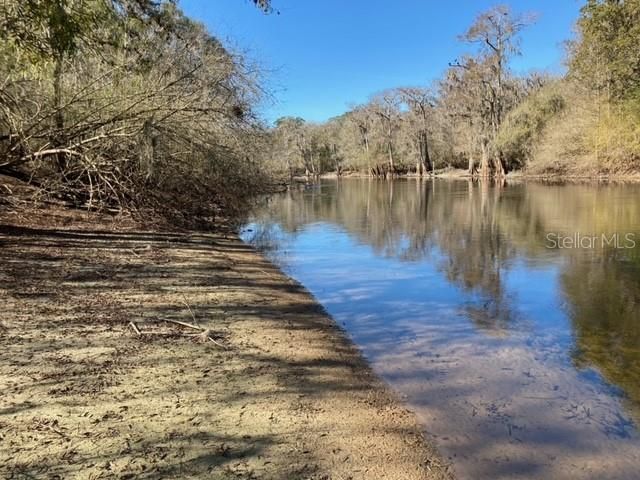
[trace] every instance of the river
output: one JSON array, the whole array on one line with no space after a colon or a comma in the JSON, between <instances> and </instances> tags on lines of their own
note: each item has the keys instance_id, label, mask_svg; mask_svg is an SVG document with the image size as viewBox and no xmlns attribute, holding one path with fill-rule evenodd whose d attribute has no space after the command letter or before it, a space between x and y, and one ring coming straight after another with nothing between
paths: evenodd
<instances>
[{"instance_id":1,"label":"river","mask_svg":"<svg viewBox=\"0 0 640 480\"><path fill-rule=\"evenodd\" d=\"M360 348L377 373L402 397L416 414L426 432L462 479L637 479L640 474L640 274L640 185L600 184L485 183L455 180L401 180L348 179L327 181L272 197L256 210L242 237L268 254L270 258L311 291Z\"/></svg>"}]
</instances>

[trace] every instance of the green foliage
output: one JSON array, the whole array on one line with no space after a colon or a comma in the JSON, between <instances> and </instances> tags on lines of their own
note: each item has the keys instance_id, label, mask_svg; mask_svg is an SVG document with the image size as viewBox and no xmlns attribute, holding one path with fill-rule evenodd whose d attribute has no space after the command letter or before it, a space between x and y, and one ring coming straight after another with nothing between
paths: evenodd
<instances>
[{"instance_id":1,"label":"green foliage","mask_svg":"<svg viewBox=\"0 0 640 480\"><path fill-rule=\"evenodd\" d=\"M509 169L523 168L531 158L535 147L545 127L551 119L563 110L566 104L566 100L562 92L562 86L560 81L555 81L527 97L507 115L498 132L495 143L497 149L501 152L504 161L508 163Z\"/></svg>"},{"instance_id":2,"label":"green foliage","mask_svg":"<svg viewBox=\"0 0 640 480\"><path fill-rule=\"evenodd\" d=\"M572 75L591 85L596 89L605 91L610 99L617 100L640 95L640 0L588 0L582 10L578 22L579 40L574 43L570 66Z\"/></svg>"},{"instance_id":3,"label":"green foliage","mask_svg":"<svg viewBox=\"0 0 640 480\"><path fill-rule=\"evenodd\" d=\"M504 167L494 148L495 137L506 114L512 109L523 94L521 82L511 74L509 63L512 57L519 53L518 38L520 31L532 21L531 17L514 14L507 7L499 6L479 15L463 37L464 41L475 45L474 55L467 55L452 64L438 88L425 86L394 88L372 95L369 101L322 125L306 125L308 138L317 137L323 140L308 143L312 146L311 153L306 156L320 161L310 162L300 150L297 163L316 173L341 167L381 176L389 174L412 172L421 175L443 167L473 165L473 160L481 151L485 154L482 168L488 175L490 167L498 176L504 174ZM274 157L281 158L291 166L291 151L281 142L277 142ZM280 122L275 131L275 137L282 137L284 124ZM493 156L489 165L488 154Z\"/></svg>"},{"instance_id":4,"label":"green foliage","mask_svg":"<svg viewBox=\"0 0 640 480\"><path fill-rule=\"evenodd\" d=\"M112 29L116 27L115 21L118 10L111 3L104 0L8 0L3 3L0 24L0 31L5 42L12 43L21 50L30 54L32 61L62 57L66 55L72 55L78 50L80 43L96 46L104 41L99 37L104 31L105 23Z\"/></svg>"},{"instance_id":5,"label":"green foliage","mask_svg":"<svg viewBox=\"0 0 640 480\"><path fill-rule=\"evenodd\" d=\"M574 175L624 174L635 173L640 170L640 100L640 4L640 0L589 0L582 9L577 24L579 36L571 46L568 77L560 84L564 91L564 108L561 115L546 117L548 125L533 143L533 149L525 149L529 169L539 173L558 173ZM518 146L519 140L508 142L509 136L505 135L505 150L512 151ZM512 128L511 138L517 137Z\"/></svg>"}]
</instances>

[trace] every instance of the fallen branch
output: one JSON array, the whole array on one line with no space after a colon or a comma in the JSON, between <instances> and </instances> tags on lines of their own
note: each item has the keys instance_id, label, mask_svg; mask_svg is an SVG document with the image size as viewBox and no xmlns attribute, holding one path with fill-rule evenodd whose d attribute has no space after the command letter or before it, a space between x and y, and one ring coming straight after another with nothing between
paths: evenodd
<instances>
[{"instance_id":1,"label":"fallen branch","mask_svg":"<svg viewBox=\"0 0 640 480\"><path fill-rule=\"evenodd\" d=\"M211 338L211 330L181 321L169 319L163 319L163 321L179 325L201 331L203 333L197 335L199 341L204 342L208 340L218 346L224 349L229 348L223 344ZM187 336L192 336L191 334Z\"/></svg>"},{"instance_id":2,"label":"fallen branch","mask_svg":"<svg viewBox=\"0 0 640 480\"><path fill-rule=\"evenodd\" d=\"M199 335L198 336L198 341L202 343L205 343L206 341L211 339L210 337L211 331L210 329L206 329Z\"/></svg>"},{"instance_id":3,"label":"fallen branch","mask_svg":"<svg viewBox=\"0 0 640 480\"><path fill-rule=\"evenodd\" d=\"M180 320L166 319L162 319L162 321L179 325L197 330L203 331L206 330L202 327L185 322L179 321Z\"/></svg>"},{"instance_id":4,"label":"fallen branch","mask_svg":"<svg viewBox=\"0 0 640 480\"><path fill-rule=\"evenodd\" d=\"M69 149L63 148L58 148L52 149L43 150L21 157L19 160L20 163L33 159L44 156L49 156L61 154L66 154L72 156L77 156L81 157L83 155L80 153ZM1 166L10 166L11 162L8 163Z\"/></svg>"},{"instance_id":5,"label":"fallen branch","mask_svg":"<svg viewBox=\"0 0 640 480\"><path fill-rule=\"evenodd\" d=\"M200 334L198 338L200 342L206 342L207 340L224 349L228 348L224 345L218 342L211 337L211 331L210 329L206 329Z\"/></svg>"},{"instance_id":6,"label":"fallen branch","mask_svg":"<svg viewBox=\"0 0 640 480\"><path fill-rule=\"evenodd\" d=\"M212 338L210 337L208 337L209 341L210 341L216 345L226 350L227 348L228 347L218 342Z\"/></svg>"},{"instance_id":7,"label":"fallen branch","mask_svg":"<svg viewBox=\"0 0 640 480\"><path fill-rule=\"evenodd\" d=\"M138 327L137 326L132 320L129 324L136 333L136 334L140 336L142 334Z\"/></svg>"}]
</instances>

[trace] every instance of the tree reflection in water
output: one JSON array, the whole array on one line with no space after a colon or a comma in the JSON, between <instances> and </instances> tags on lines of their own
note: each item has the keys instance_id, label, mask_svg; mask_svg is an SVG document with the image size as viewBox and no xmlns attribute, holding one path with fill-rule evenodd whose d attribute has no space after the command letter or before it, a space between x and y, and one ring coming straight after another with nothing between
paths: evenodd
<instances>
[{"instance_id":1,"label":"tree reflection in water","mask_svg":"<svg viewBox=\"0 0 640 480\"><path fill-rule=\"evenodd\" d=\"M572 344L569 356L577 369L596 369L607 381L618 387L631 405L640 405L640 200L640 187L633 185L559 185L518 183L509 185L468 181L347 179L299 189L272 198L257 211L252 241L262 247L281 248L279 262L292 239L311 225L327 224L344 232L358 244L370 247L376 256L392 259L410 265L426 261L436 266L446 280L467 294L473 300L459 303L460 310L478 329L495 337L507 336L523 317L518 298L513 295L506 279L516 263L531 273L552 264L559 269L559 292L571 329ZM636 248L549 249L546 234L551 233L574 234L635 233ZM330 260L333 252L318 252ZM434 286L419 285L425 292Z\"/></svg>"}]
</instances>

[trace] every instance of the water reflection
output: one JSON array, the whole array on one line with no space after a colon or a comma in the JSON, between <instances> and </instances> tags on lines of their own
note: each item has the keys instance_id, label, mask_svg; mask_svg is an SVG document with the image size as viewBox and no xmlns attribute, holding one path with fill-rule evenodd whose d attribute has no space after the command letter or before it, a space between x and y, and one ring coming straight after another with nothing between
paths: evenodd
<instances>
[{"instance_id":1,"label":"water reflection","mask_svg":"<svg viewBox=\"0 0 640 480\"><path fill-rule=\"evenodd\" d=\"M640 296L638 266L635 262L618 261L608 255L604 255L600 258L580 261L571 258L561 276L561 286L566 297L570 316L575 334L575 341L572 357L576 366L580 368L595 366L608 381L621 388L622 392L630 399L638 419L638 404L640 400Z\"/></svg>"},{"instance_id":2,"label":"water reflection","mask_svg":"<svg viewBox=\"0 0 640 480\"><path fill-rule=\"evenodd\" d=\"M635 478L640 455L640 440L634 423L640 421L640 187L632 185L552 185L531 184L501 185L460 181L404 181L348 180L327 183L274 197L258 211L247 238L265 250L313 292L338 321L342 322L377 370L408 399L463 478ZM571 236L577 232L588 235L636 233L636 248L616 249L604 244L591 249L549 248L548 234Z\"/></svg>"}]
</instances>

